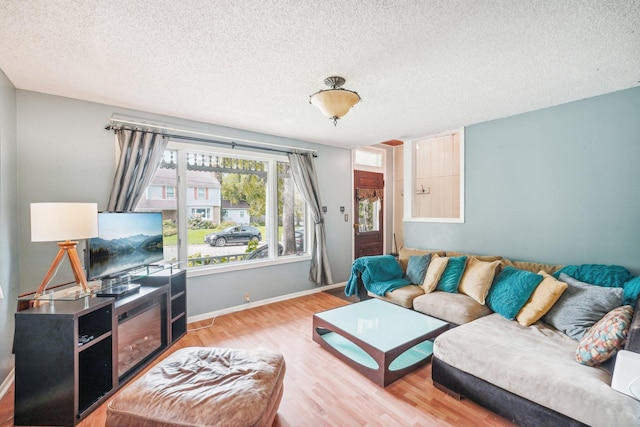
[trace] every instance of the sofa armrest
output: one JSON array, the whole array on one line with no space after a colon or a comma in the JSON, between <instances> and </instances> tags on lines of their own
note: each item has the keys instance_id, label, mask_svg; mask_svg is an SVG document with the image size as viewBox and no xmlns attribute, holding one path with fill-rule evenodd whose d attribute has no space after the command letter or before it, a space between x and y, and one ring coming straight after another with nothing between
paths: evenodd
<instances>
[{"instance_id":1,"label":"sofa armrest","mask_svg":"<svg viewBox=\"0 0 640 427\"><path fill-rule=\"evenodd\" d=\"M626 343L624 349L627 350L632 351L636 353L640 353L640 297L636 302L634 313L629 330Z\"/></svg>"}]
</instances>

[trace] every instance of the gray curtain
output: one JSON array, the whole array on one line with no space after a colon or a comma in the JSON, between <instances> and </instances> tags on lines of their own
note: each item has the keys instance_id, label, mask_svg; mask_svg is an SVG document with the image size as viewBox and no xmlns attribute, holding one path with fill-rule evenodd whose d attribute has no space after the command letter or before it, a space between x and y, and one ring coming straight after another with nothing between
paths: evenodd
<instances>
[{"instance_id":1,"label":"gray curtain","mask_svg":"<svg viewBox=\"0 0 640 427\"><path fill-rule=\"evenodd\" d=\"M168 142L168 138L160 134L141 130L115 129L121 151L119 160L108 205L108 211L124 212L133 211L149 184L161 161Z\"/></svg>"},{"instance_id":2,"label":"gray curtain","mask_svg":"<svg viewBox=\"0 0 640 427\"><path fill-rule=\"evenodd\" d=\"M289 153L288 157L293 178L296 185L310 209L315 226L314 231L312 250L312 257L309 275L309 279L318 285L333 284L332 280L327 250L324 221L318 183L312 155L307 153L303 154L297 153Z\"/></svg>"}]
</instances>

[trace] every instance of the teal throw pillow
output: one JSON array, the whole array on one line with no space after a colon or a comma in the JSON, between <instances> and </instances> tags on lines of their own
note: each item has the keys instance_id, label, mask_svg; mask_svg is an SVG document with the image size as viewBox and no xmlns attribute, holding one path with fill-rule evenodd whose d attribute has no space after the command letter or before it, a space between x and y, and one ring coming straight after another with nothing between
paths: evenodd
<instances>
[{"instance_id":1,"label":"teal throw pillow","mask_svg":"<svg viewBox=\"0 0 640 427\"><path fill-rule=\"evenodd\" d=\"M432 254L424 254L426 255L411 256L409 257L406 272L406 278L413 284L417 285L421 285L424 281L425 276L426 272L431 260Z\"/></svg>"},{"instance_id":2,"label":"teal throw pillow","mask_svg":"<svg viewBox=\"0 0 640 427\"><path fill-rule=\"evenodd\" d=\"M527 271L508 266L504 268L494 281L486 299L486 304L495 312L510 320L514 320L517 314L529 299L536 288L543 279L543 276Z\"/></svg>"},{"instance_id":3,"label":"teal throw pillow","mask_svg":"<svg viewBox=\"0 0 640 427\"><path fill-rule=\"evenodd\" d=\"M458 287L466 265L467 257L465 256L461 256L457 257L450 257L447 263L447 265L436 287L436 290L454 293L458 293Z\"/></svg>"},{"instance_id":4,"label":"teal throw pillow","mask_svg":"<svg viewBox=\"0 0 640 427\"><path fill-rule=\"evenodd\" d=\"M624 284L624 300L623 305L630 305L633 307L635 307L637 299L640 294L640 276L636 276Z\"/></svg>"},{"instance_id":5,"label":"teal throw pillow","mask_svg":"<svg viewBox=\"0 0 640 427\"><path fill-rule=\"evenodd\" d=\"M566 266L554 273L554 277L559 278L560 274L565 274L579 281L594 285L605 287L615 287L622 288L626 282L632 278L631 274L625 267L616 265L586 264L580 265L572 265Z\"/></svg>"}]
</instances>

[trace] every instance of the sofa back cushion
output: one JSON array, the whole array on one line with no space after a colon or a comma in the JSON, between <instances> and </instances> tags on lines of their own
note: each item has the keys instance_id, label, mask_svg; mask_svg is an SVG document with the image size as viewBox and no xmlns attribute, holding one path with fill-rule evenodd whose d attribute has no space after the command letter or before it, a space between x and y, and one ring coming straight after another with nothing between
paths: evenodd
<instances>
[{"instance_id":1,"label":"sofa back cushion","mask_svg":"<svg viewBox=\"0 0 640 427\"><path fill-rule=\"evenodd\" d=\"M539 263L535 262L517 261L512 260L503 258L501 263L503 268L507 266L531 272L536 273L542 270L548 273L548 274L552 274L564 267L561 265L556 265Z\"/></svg>"},{"instance_id":2,"label":"sofa back cushion","mask_svg":"<svg viewBox=\"0 0 640 427\"><path fill-rule=\"evenodd\" d=\"M440 256L445 256L446 251L438 250L421 249L411 248L401 248L399 251L398 260L401 266L403 271L406 271L407 266L408 262L410 256L432 254L437 254Z\"/></svg>"},{"instance_id":3,"label":"sofa back cushion","mask_svg":"<svg viewBox=\"0 0 640 427\"><path fill-rule=\"evenodd\" d=\"M454 251L447 251L446 254L447 257L457 257L462 256L473 257L481 261L490 262L502 260L503 258L502 256L482 255L471 254Z\"/></svg>"}]
</instances>

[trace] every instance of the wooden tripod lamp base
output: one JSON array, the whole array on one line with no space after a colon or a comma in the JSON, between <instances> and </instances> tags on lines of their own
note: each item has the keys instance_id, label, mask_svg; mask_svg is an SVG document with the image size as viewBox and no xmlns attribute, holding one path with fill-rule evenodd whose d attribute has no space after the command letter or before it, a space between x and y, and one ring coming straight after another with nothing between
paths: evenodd
<instances>
[{"instance_id":1,"label":"wooden tripod lamp base","mask_svg":"<svg viewBox=\"0 0 640 427\"><path fill-rule=\"evenodd\" d=\"M34 298L40 297L45 290L51 280L54 276L59 266L63 259L65 254L68 255L76 282L82 286L83 291L88 292L89 290L85 275L76 249L78 241L71 241L67 240L67 241L57 243L60 248L55 259L54 260L37 290Z\"/></svg>"}]
</instances>

